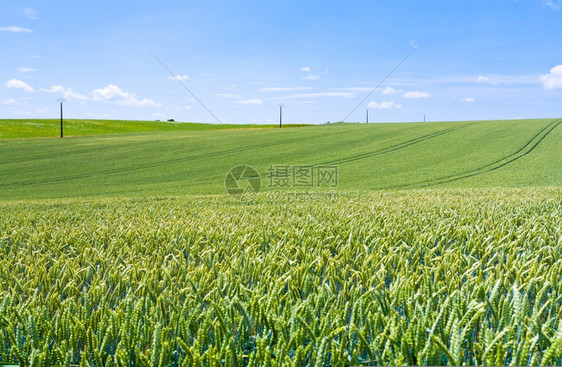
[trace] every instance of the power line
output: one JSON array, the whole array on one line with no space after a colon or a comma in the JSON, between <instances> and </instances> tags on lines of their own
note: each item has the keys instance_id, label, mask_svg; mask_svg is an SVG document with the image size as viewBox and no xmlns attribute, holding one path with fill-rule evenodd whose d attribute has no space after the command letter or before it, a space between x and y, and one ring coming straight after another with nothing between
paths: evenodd
<instances>
[{"instance_id":1,"label":"power line","mask_svg":"<svg viewBox=\"0 0 562 367\"><path fill-rule=\"evenodd\" d=\"M228 129L218 118L212 111L208 109L206 105L196 96L192 93L190 89L185 86L183 82L173 73L171 71L158 57L147 48L147 50L158 62L187 92L207 111L219 124L225 126L225 130L227 130L235 140L242 145L244 145L240 141L235 135L232 130Z\"/></svg>"},{"instance_id":2,"label":"power line","mask_svg":"<svg viewBox=\"0 0 562 367\"><path fill-rule=\"evenodd\" d=\"M341 122L345 122L350 116L352 114L366 101L379 87L414 53L417 48L417 46L413 48L403 60L387 75L382 80L366 97L362 100L357 105ZM311 150L310 153L314 152L317 148L327 140L339 126L339 124L336 124L326 137Z\"/></svg>"}]
</instances>

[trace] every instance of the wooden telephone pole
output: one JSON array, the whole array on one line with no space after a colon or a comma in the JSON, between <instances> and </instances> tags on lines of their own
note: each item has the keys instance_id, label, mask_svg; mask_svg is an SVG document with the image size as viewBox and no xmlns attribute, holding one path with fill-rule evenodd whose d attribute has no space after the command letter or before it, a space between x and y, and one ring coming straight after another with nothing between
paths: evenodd
<instances>
[{"instance_id":1,"label":"wooden telephone pole","mask_svg":"<svg viewBox=\"0 0 562 367\"><path fill-rule=\"evenodd\" d=\"M63 138L63 103L67 101L63 98L59 98L56 102L60 103L60 138Z\"/></svg>"}]
</instances>

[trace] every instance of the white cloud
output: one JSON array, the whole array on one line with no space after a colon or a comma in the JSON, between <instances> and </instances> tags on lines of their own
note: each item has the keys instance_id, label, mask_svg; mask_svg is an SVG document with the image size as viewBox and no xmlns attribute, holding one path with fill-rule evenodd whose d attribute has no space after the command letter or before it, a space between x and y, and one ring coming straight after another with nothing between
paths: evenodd
<instances>
[{"instance_id":1,"label":"white cloud","mask_svg":"<svg viewBox=\"0 0 562 367\"><path fill-rule=\"evenodd\" d=\"M342 88L333 88L333 90L343 90L347 91L364 92L369 92L374 90L376 88L374 87L346 87Z\"/></svg>"},{"instance_id":2,"label":"white cloud","mask_svg":"<svg viewBox=\"0 0 562 367\"><path fill-rule=\"evenodd\" d=\"M303 101L292 101L291 104L315 104L318 102L314 101L309 101L305 100Z\"/></svg>"},{"instance_id":3,"label":"white cloud","mask_svg":"<svg viewBox=\"0 0 562 367\"><path fill-rule=\"evenodd\" d=\"M550 8L554 10L559 10L561 9L560 2L559 0L543 0L542 3L542 5Z\"/></svg>"},{"instance_id":4,"label":"white cloud","mask_svg":"<svg viewBox=\"0 0 562 367\"><path fill-rule=\"evenodd\" d=\"M44 108L43 108L37 111L38 114L44 114L50 111L50 108L46 107Z\"/></svg>"},{"instance_id":5,"label":"white cloud","mask_svg":"<svg viewBox=\"0 0 562 367\"><path fill-rule=\"evenodd\" d=\"M141 107L157 107L161 106L161 103L157 103L151 99L145 98L139 101L135 96L135 94L123 91L116 85L110 84L104 88L96 89L92 91L93 97L92 99L96 101L103 101L113 103L120 106Z\"/></svg>"},{"instance_id":6,"label":"white cloud","mask_svg":"<svg viewBox=\"0 0 562 367\"><path fill-rule=\"evenodd\" d=\"M470 103L475 102L475 99L471 97L467 97L467 98L462 99L462 101Z\"/></svg>"},{"instance_id":7,"label":"white cloud","mask_svg":"<svg viewBox=\"0 0 562 367\"><path fill-rule=\"evenodd\" d=\"M39 18L37 15L36 11L32 8L28 8L30 7L23 9L25 15L26 15L28 19L34 20L38 20Z\"/></svg>"},{"instance_id":8,"label":"white cloud","mask_svg":"<svg viewBox=\"0 0 562 367\"><path fill-rule=\"evenodd\" d=\"M495 86L498 85L513 85L530 84L528 85L536 84L540 84L540 79L535 75L495 75L485 76L479 75L476 80L479 83L487 83ZM472 78L472 82L474 82L474 78Z\"/></svg>"},{"instance_id":9,"label":"white cloud","mask_svg":"<svg viewBox=\"0 0 562 367\"><path fill-rule=\"evenodd\" d=\"M8 105L18 105L20 104L17 100L13 98L9 98L9 99L3 101L3 104Z\"/></svg>"},{"instance_id":10,"label":"white cloud","mask_svg":"<svg viewBox=\"0 0 562 367\"><path fill-rule=\"evenodd\" d=\"M417 49L419 47L415 39L412 39L410 42L410 46L415 49Z\"/></svg>"},{"instance_id":11,"label":"white cloud","mask_svg":"<svg viewBox=\"0 0 562 367\"><path fill-rule=\"evenodd\" d=\"M402 107L402 106L391 101L384 102L378 103L373 101L368 104L368 108L383 109L395 108L398 109Z\"/></svg>"},{"instance_id":12,"label":"white cloud","mask_svg":"<svg viewBox=\"0 0 562 367\"><path fill-rule=\"evenodd\" d=\"M18 68L18 71L25 73L27 73L36 71L36 69L27 67L20 67L22 68Z\"/></svg>"},{"instance_id":13,"label":"white cloud","mask_svg":"<svg viewBox=\"0 0 562 367\"><path fill-rule=\"evenodd\" d=\"M481 75L477 77L477 82L481 83L485 83L496 84L495 82L492 82L490 78L486 76L481 76Z\"/></svg>"},{"instance_id":14,"label":"white cloud","mask_svg":"<svg viewBox=\"0 0 562 367\"><path fill-rule=\"evenodd\" d=\"M34 88L22 81L21 81L14 78L9 80L5 83L5 87L10 88L21 89L27 92L33 92Z\"/></svg>"},{"instance_id":15,"label":"white cloud","mask_svg":"<svg viewBox=\"0 0 562 367\"><path fill-rule=\"evenodd\" d=\"M17 26L9 26L7 27L0 27L0 31L10 32L17 33L30 33L33 31L30 29Z\"/></svg>"},{"instance_id":16,"label":"white cloud","mask_svg":"<svg viewBox=\"0 0 562 367\"><path fill-rule=\"evenodd\" d=\"M408 98L429 98L431 95L429 93L416 91L411 91L404 93L403 97Z\"/></svg>"},{"instance_id":17,"label":"white cloud","mask_svg":"<svg viewBox=\"0 0 562 367\"><path fill-rule=\"evenodd\" d=\"M193 108L190 106L186 105L184 106L179 107L176 109L181 110L190 110Z\"/></svg>"},{"instance_id":18,"label":"white cloud","mask_svg":"<svg viewBox=\"0 0 562 367\"><path fill-rule=\"evenodd\" d=\"M262 88L261 90L266 92L285 91L289 91L308 90L312 88L308 87L265 87L267 88Z\"/></svg>"},{"instance_id":19,"label":"white cloud","mask_svg":"<svg viewBox=\"0 0 562 367\"><path fill-rule=\"evenodd\" d=\"M315 80L321 77L318 75L309 74L306 76L301 78L301 79L306 80Z\"/></svg>"},{"instance_id":20,"label":"white cloud","mask_svg":"<svg viewBox=\"0 0 562 367\"><path fill-rule=\"evenodd\" d=\"M250 99L239 101L235 102L237 103L240 104L262 104L263 102L263 100L254 98L255 99Z\"/></svg>"},{"instance_id":21,"label":"white cloud","mask_svg":"<svg viewBox=\"0 0 562 367\"><path fill-rule=\"evenodd\" d=\"M219 94L215 94L215 96L225 98L230 98L234 99L241 98L243 97L241 95L225 93L217 93Z\"/></svg>"},{"instance_id":22,"label":"white cloud","mask_svg":"<svg viewBox=\"0 0 562 367\"><path fill-rule=\"evenodd\" d=\"M383 95L390 95L402 93L404 91L401 89L397 90L391 87L386 87L382 92Z\"/></svg>"},{"instance_id":23,"label":"white cloud","mask_svg":"<svg viewBox=\"0 0 562 367\"><path fill-rule=\"evenodd\" d=\"M352 98L356 97L354 93L346 92L320 92L316 93L306 93L294 94L283 97L279 97L278 99L297 99L304 98L329 97L335 97Z\"/></svg>"},{"instance_id":24,"label":"white cloud","mask_svg":"<svg viewBox=\"0 0 562 367\"><path fill-rule=\"evenodd\" d=\"M548 90L562 88L562 65L554 66L550 71L550 73L545 75L541 75L540 79L543 84L543 87Z\"/></svg>"},{"instance_id":25,"label":"white cloud","mask_svg":"<svg viewBox=\"0 0 562 367\"><path fill-rule=\"evenodd\" d=\"M86 100L90 99L88 97L77 92L74 92L71 88L67 88L59 85L54 85L47 89L41 89L41 91L51 93L63 95L64 97L68 99Z\"/></svg>"},{"instance_id":26,"label":"white cloud","mask_svg":"<svg viewBox=\"0 0 562 367\"><path fill-rule=\"evenodd\" d=\"M175 75L175 77L173 76L169 76L168 79L173 80L181 80L179 81L185 80L189 80L190 78L189 76L184 74L185 75Z\"/></svg>"},{"instance_id":27,"label":"white cloud","mask_svg":"<svg viewBox=\"0 0 562 367\"><path fill-rule=\"evenodd\" d=\"M299 70L306 72L308 72L312 69L309 67L303 67Z\"/></svg>"}]
</instances>

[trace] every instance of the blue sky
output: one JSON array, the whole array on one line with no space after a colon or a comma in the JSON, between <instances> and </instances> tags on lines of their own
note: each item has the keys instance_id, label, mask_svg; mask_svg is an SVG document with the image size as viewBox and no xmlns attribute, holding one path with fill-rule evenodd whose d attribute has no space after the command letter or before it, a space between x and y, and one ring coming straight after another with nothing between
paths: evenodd
<instances>
[{"instance_id":1,"label":"blue sky","mask_svg":"<svg viewBox=\"0 0 562 367\"><path fill-rule=\"evenodd\" d=\"M70 118L136 119L149 120L173 118L177 121L217 122L151 55L149 49L207 106L222 123L278 123L279 105L284 104L284 123L322 123L342 120L358 106L346 121L363 121L368 107L371 122L396 122L428 120L457 120L562 117L562 0L410 1L143 1L127 2L93 1L17 1L3 0L0 16L0 43L3 49L0 76L0 118L56 118L58 114L57 98L66 97L65 115ZM358 105L415 47L415 52L361 105Z\"/></svg>"}]
</instances>

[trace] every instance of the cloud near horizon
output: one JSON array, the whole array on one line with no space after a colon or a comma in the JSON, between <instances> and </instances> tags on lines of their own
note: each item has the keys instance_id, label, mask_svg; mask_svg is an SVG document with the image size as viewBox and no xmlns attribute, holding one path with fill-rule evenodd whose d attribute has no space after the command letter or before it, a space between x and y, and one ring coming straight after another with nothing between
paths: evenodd
<instances>
[{"instance_id":1,"label":"cloud near horizon","mask_svg":"<svg viewBox=\"0 0 562 367\"><path fill-rule=\"evenodd\" d=\"M251 99L250 99L238 101L235 103L242 104L262 104L263 102L263 100L255 98Z\"/></svg>"},{"instance_id":2,"label":"cloud near horizon","mask_svg":"<svg viewBox=\"0 0 562 367\"><path fill-rule=\"evenodd\" d=\"M36 69L27 67L22 67L18 68L18 71L25 73L28 73L36 71Z\"/></svg>"},{"instance_id":3,"label":"cloud near horizon","mask_svg":"<svg viewBox=\"0 0 562 367\"><path fill-rule=\"evenodd\" d=\"M15 33L31 33L32 31L31 29L17 26L9 26L7 27L0 27L0 31L10 32Z\"/></svg>"},{"instance_id":4,"label":"cloud near horizon","mask_svg":"<svg viewBox=\"0 0 562 367\"><path fill-rule=\"evenodd\" d=\"M429 98L431 95L429 93L416 91L410 91L405 93L404 93L403 97L408 98L417 98L415 99L422 98Z\"/></svg>"},{"instance_id":5,"label":"cloud near horizon","mask_svg":"<svg viewBox=\"0 0 562 367\"><path fill-rule=\"evenodd\" d=\"M394 101L389 101L378 103L374 101L373 101L368 104L368 108L381 109L386 109L393 108L400 109L402 106L393 102Z\"/></svg>"},{"instance_id":6,"label":"cloud near horizon","mask_svg":"<svg viewBox=\"0 0 562 367\"><path fill-rule=\"evenodd\" d=\"M313 89L310 87L267 87L265 88L260 89L265 92L285 91L291 91L306 90Z\"/></svg>"},{"instance_id":7,"label":"cloud near horizon","mask_svg":"<svg viewBox=\"0 0 562 367\"><path fill-rule=\"evenodd\" d=\"M5 105L19 105L20 103L14 98L10 98L3 101L4 106Z\"/></svg>"},{"instance_id":8,"label":"cloud near horizon","mask_svg":"<svg viewBox=\"0 0 562 367\"><path fill-rule=\"evenodd\" d=\"M402 93L403 91L404 90L400 89L397 90L391 87L386 87L382 92L383 95L389 95Z\"/></svg>"},{"instance_id":9,"label":"cloud near horizon","mask_svg":"<svg viewBox=\"0 0 562 367\"><path fill-rule=\"evenodd\" d=\"M97 101L103 101L115 104L120 106L137 107L160 107L162 104L147 98L140 100L136 98L134 93L122 91L117 85L111 84L103 88L92 90L92 100Z\"/></svg>"},{"instance_id":10,"label":"cloud near horizon","mask_svg":"<svg viewBox=\"0 0 562 367\"><path fill-rule=\"evenodd\" d=\"M355 93L345 92L319 92L315 93L306 93L292 94L287 96L275 98L278 99L297 99L305 98L328 97L334 97L353 98L355 97Z\"/></svg>"},{"instance_id":11,"label":"cloud near horizon","mask_svg":"<svg viewBox=\"0 0 562 367\"><path fill-rule=\"evenodd\" d=\"M47 89L41 89L41 91L49 93L58 94L62 95L63 96L68 99L88 100L90 98L86 96L72 90L72 88L68 88L58 85L54 85Z\"/></svg>"},{"instance_id":12,"label":"cloud near horizon","mask_svg":"<svg viewBox=\"0 0 562 367\"><path fill-rule=\"evenodd\" d=\"M173 80L178 80L182 81L185 80L189 80L190 78L189 76L184 74L185 75L181 75L169 76L168 79Z\"/></svg>"},{"instance_id":13,"label":"cloud near horizon","mask_svg":"<svg viewBox=\"0 0 562 367\"><path fill-rule=\"evenodd\" d=\"M32 87L28 84L20 80L13 78L12 78L5 83L5 87L9 88L20 89L21 89L27 92L34 92L34 88Z\"/></svg>"},{"instance_id":14,"label":"cloud near horizon","mask_svg":"<svg viewBox=\"0 0 562 367\"><path fill-rule=\"evenodd\" d=\"M540 79L545 89L550 90L562 88L562 65L554 66L550 71L550 73L545 75L541 75Z\"/></svg>"}]
</instances>

